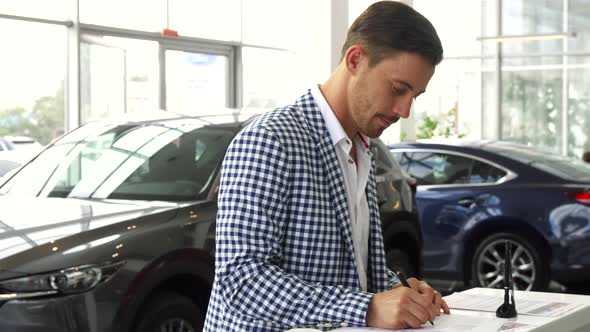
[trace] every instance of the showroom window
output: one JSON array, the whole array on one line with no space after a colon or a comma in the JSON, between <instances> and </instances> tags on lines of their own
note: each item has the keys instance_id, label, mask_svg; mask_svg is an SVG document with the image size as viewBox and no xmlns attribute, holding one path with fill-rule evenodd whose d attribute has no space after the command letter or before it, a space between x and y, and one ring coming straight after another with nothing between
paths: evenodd
<instances>
[{"instance_id":1,"label":"showroom window","mask_svg":"<svg viewBox=\"0 0 590 332\"><path fill-rule=\"evenodd\" d=\"M46 144L63 133L65 120L64 111L64 82L66 70L66 30L64 26L4 19L0 19L0 39L5 46L2 47L2 60L0 64L0 90L2 94L0 101L0 136L27 136L42 144Z\"/></svg>"},{"instance_id":2,"label":"showroom window","mask_svg":"<svg viewBox=\"0 0 590 332\"><path fill-rule=\"evenodd\" d=\"M512 1L488 0L453 0L437 3L426 0L413 0L413 6L431 20L439 33L444 47L445 57L432 79L424 98L418 99L415 104L417 137L445 136L509 140L536 146L579 158L583 151L590 150L590 135L586 134L590 121L590 102L584 80L590 73L590 4L583 0L516 0ZM463 20L449 20L447 12L441 8L461 8ZM520 36L520 40L484 41L481 37L493 37ZM535 36L563 34L560 38L533 40Z\"/></svg>"},{"instance_id":3,"label":"showroom window","mask_svg":"<svg viewBox=\"0 0 590 332\"><path fill-rule=\"evenodd\" d=\"M502 70L502 107L501 118L502 138L518 142L548 149L558 152L562 142L562 74L561 57L538 57L526 58L504 58Z\"/></svg>"},{"instance_id":4,"label":"showroom window","mask_svg":"<svg viewBox=\"0 0 590 332\"><path fill-rule=\"evenodd\" d=\"M590 134L587 129L590 128L590 86L588 83L588 77L590 77L590 56L583 55L579 56L572 56L568 57L568 66L567 73L568 77L567 94L567 109L569 128L567 132L568 136L568 154L577 157L581 156L584 151L590 150Z\"/></svg>"},{"instance_id":5,"label":"showroom window","mask_svg":"<svg viewBox=\"0 0 590 332\"><path fill-rule=\"evenodd\" d=\"M81 122L85 123L92 120L113 117L125 113L155 111L159 106L158 102L159 84L158 57L158 46L157 42L105 36L83 35L80 50L80 96Z\"/></svg>"},{"instance_id":6,"label":"showroom window","mask_svg":"<svg viewBox=\"0 0 590 332\"><path fill-rule=\"evenodd\" d=\"M280 52L272 50L244 47L242 53L244 82L243 91L243 106L246 108L257 108L262 109L273 108L293 101L295 97L293 88L290 80L285 78L293 77L295 73L291 65L294 61L294 53L286 51Z\"/></svg>"},{"instance_id":7,"label":"showroom window","mask_svg":"<svg viewBox=\"0 0 590 332\"><path fill-rule=\"evenodd\" d=\"M0 7L0 23L3 40L8 46L4 52L0 85L5 93L0 105L1 135L30 136L45 145L62 133L92 120L119 116L126 113L141 113L161 109L194 115L212 114L227 107L242 107L269 108L293 101L304 80L305 75L317 73L318 64L327 62L317 57L318 49L326 46L308 35L314 32L323 38L330 33L318 33L317 23L285 24L286 13L291 17L326 17L330 7L308 0L287 4L269 0L252 2L241 0L222 0L213 2L201 0L106 1L74 0L22 0L1 2ZM296 58L302 54L315 62L308 65Z\"/></svg>"},{"instance_id":8,"label":"showroom window","mask_svg":"<svg viewBox=\"0 0 590 332\"><path fill-rule=\"evenodd\" d=\"M483 81L482 76L492 68L481 63L483 59L491 59L496 50L495 45L491 44L482 45L477 39L481 34L481 30L495 30L496 22L492 18L496 9L491 1L453 0L445 1L413 0L413 7L431 21L438 33L444 49L444 60L437 68L427 88L426 93L417 98L414 107L416 126L416 138L445 137L480 137L482 133L482 107ZM448 12L449 8L461 8L461 13L471 13L468 15L461 15L462 20L449 20Z\"/></svg>"}]
</instances>

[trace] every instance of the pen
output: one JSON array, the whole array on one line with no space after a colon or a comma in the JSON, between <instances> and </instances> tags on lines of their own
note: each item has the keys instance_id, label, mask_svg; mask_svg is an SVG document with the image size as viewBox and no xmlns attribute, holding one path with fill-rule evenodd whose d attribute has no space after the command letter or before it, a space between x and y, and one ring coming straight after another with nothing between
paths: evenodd
<instances>
[{"instance_id":1,"label":"pen","mask_svg":"<svg viewBox=\"0 0 590 332\"><path fill-rule=\"evenodd\" d=\"M394 270L393 272L397 277L400 281L404 287L406 287L411 288L411 287L407 281L404 273L400 270ZM432 320L429 320L430 323L433 327L434 325L434 324Z\"/></svg>"}]
</instances>

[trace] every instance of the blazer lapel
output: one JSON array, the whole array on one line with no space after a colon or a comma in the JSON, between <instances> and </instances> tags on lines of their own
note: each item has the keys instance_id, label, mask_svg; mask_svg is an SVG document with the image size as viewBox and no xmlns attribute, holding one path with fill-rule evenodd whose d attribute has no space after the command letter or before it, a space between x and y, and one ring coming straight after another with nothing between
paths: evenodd
<instances>
[{"instance_id":1,"label":"blazer lapel","mask_svg":"<svg viewBox=\"0 0 590 332\"><path fill-rule=\"evenodd\" d=\"M305 119L309 125L315 138L317 143L316 148L325 166L326 177L330 189L330 193L334 203L337 218L340 225L345 243L349 250L351 260L356 270L356 262L354 258L354 249L352 239L352 232L346 191L343 176L334 146L321 113L310 92L306 93L296 103L302 112Z\"/></svg>"}]
</instances>

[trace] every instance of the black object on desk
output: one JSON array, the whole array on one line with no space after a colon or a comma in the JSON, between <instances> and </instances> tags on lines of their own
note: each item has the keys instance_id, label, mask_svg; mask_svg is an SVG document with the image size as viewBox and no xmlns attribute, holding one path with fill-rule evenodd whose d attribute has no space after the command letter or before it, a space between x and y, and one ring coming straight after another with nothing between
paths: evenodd
<instances>
[{"instance_id":1,"label":"black object on desk","mask_svg":"<svg viewBox=\"0 0 590 332\"><path fill-rule=\"evenodd\" d=\"M394 270L393 272L397 277L400 281L403 286L406 287L411 288L411 287L407 281L405 274L400 270ZM429 320L430 323L433 327L434 325L434 324L432 320Z\"/></svg>"},{"instance_id":2,"label":"black object on desk","mask_svg":"<svg viewBox=\"0 0 590 332\"><path fill-rule=\"evenodd\" d=\"M517 316L517 312L515 307L514 292L511 267L512 267L511 260L512 262L511 251L511 243L507 240L505 243L504 270L504 302L498 308L496 312L496 316L502 318L512 318ZM511 303L509 302L511 297ZM509 297L510 291L511 293Z\"/></svg>"}]
</instances>

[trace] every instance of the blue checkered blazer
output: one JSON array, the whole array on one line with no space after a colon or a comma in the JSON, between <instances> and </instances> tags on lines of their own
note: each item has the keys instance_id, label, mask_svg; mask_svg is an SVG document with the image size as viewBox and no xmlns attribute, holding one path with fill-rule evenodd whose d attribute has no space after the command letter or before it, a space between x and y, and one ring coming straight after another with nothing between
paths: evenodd
<instances>
[{"instance_id":1,"label":"blue checkered blazer","mask_svg":"<svg viewBox=\"0 0 590 332\"><path fill-rule=\"evenodd\" d=\"M354 258L346 191L335 149L320 111L309 91L293 104L262 115L238 134L229 147L223 163L219 195L216 231L216 275L207 313L204 331L283 331L296 327L318 327L325 330L342 326L365 326L365 315L373 292L388 290L397 280L386 267L376 193L374 160L366 190L370 212L368 293L361 290Z\"/></svg>"}]
</instances>

